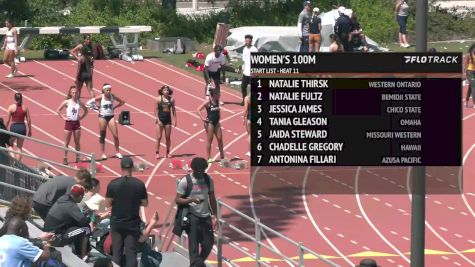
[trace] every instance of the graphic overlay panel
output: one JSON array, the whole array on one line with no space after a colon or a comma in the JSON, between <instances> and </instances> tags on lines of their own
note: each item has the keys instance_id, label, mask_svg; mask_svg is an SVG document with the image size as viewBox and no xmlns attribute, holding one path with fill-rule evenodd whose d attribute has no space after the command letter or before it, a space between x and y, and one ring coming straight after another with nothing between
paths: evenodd
<instances>
[{"instance_id":1,"label":"graphic overlay panel","mask_svg":"<svg viewBox=\"0 0 475 267\"><path fill-rule=\"evenodd\" d=\"M251 71L253 75L251 101L252 124L251 137L252 156L251 163L253 167L254 178L265 177L282 167L295 167L312 168L312 172L304 171L307 176L316 173L325 177L327 170L339 172L343 170L348 174L339 176L348 183L355 183L356 177L361 177L360 182L366 181L367 177L360 171L377 167L383 172L390 172L393 179L399 179L398 183L410 188L411 166L428 166L428 173L435 172L439 183L427 188L428 193L461 193L461 188L452 186L461 184L462 146L462 112L461 91L462 55L458 53L392 53L364 54L360 53L340 54L321 53L313 54L277 54L253 53L251 57ZM318 185L320 193L354 193L354 190L334 190L338 187ZM378 186L373 193L408 193L391 187ZM447 181L447 186L440 186L440 180Z\"/></svg>"}]
</instances>

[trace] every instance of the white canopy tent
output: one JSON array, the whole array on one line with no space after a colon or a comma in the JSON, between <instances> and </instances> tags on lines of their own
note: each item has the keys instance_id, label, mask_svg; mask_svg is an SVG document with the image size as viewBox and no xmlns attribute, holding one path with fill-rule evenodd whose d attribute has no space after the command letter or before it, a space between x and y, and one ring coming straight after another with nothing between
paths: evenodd
<instances>
[{"instance_id":1,"label":"white canopy tent","mask_svg":"<svg viewBox=\"0 0 475 267\"><path fill-rule=\"evenodd\" d=\"M232 54L237 53L241 54L244 46L244 37L247 33L253 35L253 43L260 51L275 52L299 52L300 41L298 34L297 25L293 26L288 26L284 27L280 26L267 26L245 27L230 29L230 34L227 39L227 45L226 49ZM322 19L322 39L321 52L328 52L330 43L329 36L333 31L334 24L339 15L337 10L335 9L326 13L322 13L318 16ZM366 39L370 47L370 51L387 51L386 49L380 48L378 44L366 36ZM351 15L351 10L347 9L345 13Z\"/></svg>"}]
</instances>

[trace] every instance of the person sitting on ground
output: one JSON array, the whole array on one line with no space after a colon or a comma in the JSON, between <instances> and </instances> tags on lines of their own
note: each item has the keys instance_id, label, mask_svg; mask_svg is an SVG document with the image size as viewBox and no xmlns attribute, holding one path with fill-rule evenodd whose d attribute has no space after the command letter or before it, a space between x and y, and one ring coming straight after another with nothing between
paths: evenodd
<instances>
[{"instance_id":1,"label":"person sitting on ground","mask_svg":"<svg viewBox=\"0 0 475 267\"><path fill-rule=\"evenodd\" d=\"M365 35L358 21L357 17L356 12L352 12L351 19L351 31L349 34L349 43L350 51L354 51L358 49L359 47L364 52L368 52L368 46L367 44Z\"/></svg>"},{"instance_id":2,"label":"person sitting on ground","mask_svg":"<svg viewBox=\"0 0 475 267\"><path fill-rule=\"evenodd\" d=\"M49 247L47 243L43 243L42 249L39 248L27 239L29 235L28 228L26 222L19 217L12 217L6 225L7 229L5 234L0 237L0 256L0 266L29 266L33 263L41 260L45 260L49 259L50 255Z\"/></svg>"},{"instance_id":3,"label":"person sitting on ground","mask_svg":"<svg viewBox=\"0 0 475 267\"><path fill-rule=\"evenodd\" d=\"M89 225L90 221L90 217L83 214L77 204L80 203L85 193L85 190L83 186L79 184L75 184L69 193L59 198L49 211L45 221L44 227L45 231L50 231L56 233L56 239L52 240L52 245L61 247L70 244L74 244L74 253L81 258L85 258L88 254L90 230Z\"/></svg>"},{"instance_id":4,"label":"person sitting on ground","mask_svg":"<svg viewBox=\"0 0 475 267\"><path fill-rule=\"evenodd\" d=\"M85 185L91 182L91 175L89 171L84 168L80 168L74 177L68 176L57 176L40 185L33 197L33 208L38 215L44 220L53 204L62 196L66 194L74 184L78 184Z\"/></svg>"},{"instance_id":5,"label":"person sitting on ground","mask_svg":"<svg viewBox=\"0 0 475 267\"><path fill-rule=\"evenodd\" d=\"M329 38L330 40L329 52L333 53L340 52L344 52L344 48L339 39L337 35L335 34L330 34Z\"/></svg>"}]
</instances>

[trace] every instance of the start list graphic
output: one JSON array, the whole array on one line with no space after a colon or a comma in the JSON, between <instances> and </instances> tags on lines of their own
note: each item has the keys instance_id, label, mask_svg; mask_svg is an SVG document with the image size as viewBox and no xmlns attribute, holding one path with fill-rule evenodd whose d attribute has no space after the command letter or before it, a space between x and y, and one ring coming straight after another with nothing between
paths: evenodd
<instances>
[{"instance_id":1,"label":"start list graphic","mask_svg":"<svg viewBox=\"0 0 475 267\"><path fill-rule=\"evenodd\" d=\"M294 60L296 54L271 54L257 53L252 55L251 71L253 75L251 100L252 138L252 166L444 166L460 166L462 159L462 113L461 90L462 56L458 53L440 53L436 54L420 53L336 54L323 53L303 55L313 60ZM411 58L438 58L419 65ZM281 69L293 70L288 72L276 71ZM300 62L312 62L308 64L297 64Z\"/></svg>"}]
</instances>

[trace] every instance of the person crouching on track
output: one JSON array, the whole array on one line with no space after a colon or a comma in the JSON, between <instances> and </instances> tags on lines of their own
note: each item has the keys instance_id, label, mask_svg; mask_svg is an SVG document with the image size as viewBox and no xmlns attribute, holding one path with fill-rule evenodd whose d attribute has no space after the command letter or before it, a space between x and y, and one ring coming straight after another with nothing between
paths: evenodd
<instances>
[{"instance_id":1,"label":"person crouching on track","mask_svg":"<svg viewBox=\"0 0 475 267\"><path fill-rule=\"evenodd\" d=\"M81 92L83 84L85 83L89 92L90 97L94 98L95 96L93 89L93 68L94 58L90 35L84 35L84 40L83 44L79 44L71 50L71 54L78 60L78 66L76 78L76 87L78 90L79 99L81 96Z\"/></svg>"},{"instance_id":2,"label":"person crouching on track","mask_svg":"<svg viewBox=\"0 0 475 267\"><path fill-rule=\"evenodd\" d=\"M114 110L126 103L123 100L117 96L111 93L111 88L112 88L110 84L105 83L102 90L102 94L88 101L87 104L88 106L95 105L96 102L100 101L99 112L99 118L100 140L102 155L102 159L105 160L107 159L107 155L105 154L105 150L106 128L109 128L114 138L114 143L116 151L115 156L120 159L123 157L119 151L119 145L118 130L117 123L114 117ZM115 106L113 105L116 100L119 103Z\"/></svg>"},{"instance_id":3,"label":"person crouching on track","mask_svg":"<svg viewBox=\"0 0 475 267\"><path fill-rule=\"evenodd\" d=\"M4 63L11 67L11 73L6 76L7 78L11 78L15 77L16 73L17 73L18 69L15 63L15 58L18 53L18 34L16 28L15 28L11 19L7 19L5 22L5 25L7 28L6 34L2 48L2 50L5 50L4 55Z\"/></svg>"},{"instance_id":4,"label":"person crouching on track","mask_svg":"<svg viewBox=\"0 0 475 267\"><path fill-rule=\"evenodd\" d=\"M220 153L221 159L225 158L223 147L222 131L220 123L220 114L219 93L215 90L211 90L210 94L209 99L202 104L197 110L199 116L204 123L204 127L206 131L207 135L207 142L206 151L208 159L208 163L212 163L213 161L211 157L211 146L213 139L215 135L218 142L218 146ZM202 110L206 109L207 113L207 117L203 119Z\"/></svg>"},{"instance_id":5,"label":"person crouching on track","mask_svg":"<svg viewBox=\"0 0 475 267\"><path fill-rule=\"evenodd\" d=\"M72 134L74 134L75 151L80 151L80 146L81 128L80 121L89 113L86 107L80 100L77 91L77 89L74 85L69 87L69 92L65 101L63 101L57 110L57 114L65 121L65 125L64 129L65 133L65 140L64 145L66 149L68 148ZM64 155L63 164L68 164L67 155L69 151L65 150ZM80 158L79 154L76 154L76 162L80 162ZM66 108L66 117L61 113L64 108ZM80 115L80 109L84 109L82 115Z\"/></svg>"},{"instance_id":6,"label":"person crouching on track","mask_svg":"<svg viewBox=\"0 0 475 267\"><path fill-rule=\"evenodd\" d=\"M166 157L170 159L171 132L172 120L173 122L173 126L176 127L177 121L175 105L175 101L172 97L173 91L169 86L164 85L158 90L159 97L156 98L155 111L157 118L156 122L157 124L157 129L158 133L156 147L156 158L159 159L159 153L160 143L162 136L162 132L165 131L166 145Z\"/></svg>"},{"instance_id":7,"label":"person crouching on track","mask_svg":"<svg viewBox=\"0 0 475 267\"><path fill-rule=\"evenodd\" d=\"M32 133L31 132L31 118L29 110L27 106L23 104L22 99L22 93L15 93L14 98L16 103L9 106L8 109L8 115L6 124L7 128L10 125L10 131L17 134L31 137ZM10 141L11 145L16 139L16 143L20 153L22 151L23 144L25 139L18 137L12 136ZM22 156L19 154L15 154L16 160L21 160ZM28 126L28 130L27 132L26 126ZM26 119L27 124L24 123ZM11 126L10 124L11 120Z\"/></svg>"}]
</instances>

